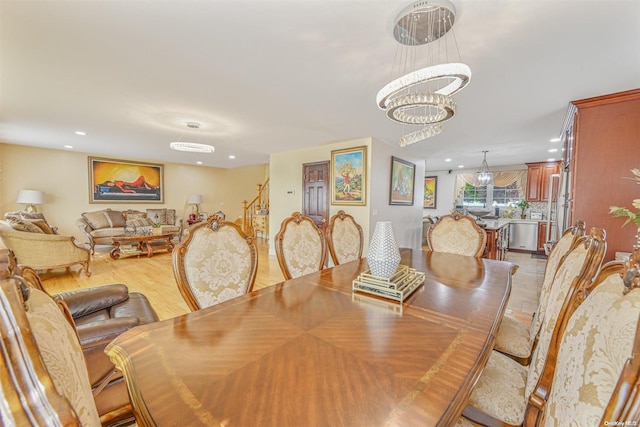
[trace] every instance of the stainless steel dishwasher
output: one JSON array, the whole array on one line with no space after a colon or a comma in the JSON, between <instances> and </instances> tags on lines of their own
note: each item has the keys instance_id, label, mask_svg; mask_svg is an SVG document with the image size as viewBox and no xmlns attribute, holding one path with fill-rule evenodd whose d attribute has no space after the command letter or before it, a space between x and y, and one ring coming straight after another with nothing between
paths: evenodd
<instances>
[{"instance_id":1,"label":"stainless steel dishwasher","mask_svg":"<svg viewBox=\"0 0 640 427\"><path fill-rule=\"evenodd\" d=\"M509 228L510 226L509 235L509 249L525 250L530 251L537 251L538 229L538 221L519 220L510 222Z\"/></svg>"}]
</instances>

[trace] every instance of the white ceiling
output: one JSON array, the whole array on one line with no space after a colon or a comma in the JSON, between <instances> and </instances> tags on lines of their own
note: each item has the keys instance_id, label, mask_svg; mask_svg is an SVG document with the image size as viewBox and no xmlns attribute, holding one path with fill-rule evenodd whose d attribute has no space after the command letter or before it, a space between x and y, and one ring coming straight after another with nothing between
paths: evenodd
<instances>
[{"instance_id":1,"label":"white ceiling","mask_svg":"<svg viewBox=\"0 0 640 427\"><path fill-rule=\"evenodd\" d=\"M394 145L403 127L388 120L374 100L379 89L389 81L397 44L390 33L395 14L410 2L403 0L340 0L62 1L0 0L0 142L60 149L67 143L80 152L153 161L234 167L268 162L270 154L354 138L370 136ZM549 148L560 146L548 141L559 134L569 101L640 87L640 0L454 0L458 13L454 30L462 60L474 73L469 86L455 96L458 110L441 135L406 148L407 156L425 158L427 170L455 169L459 164L475 168L481 164L483 150L488 150L489 166L547 160ZM169 142L179 139L215 145L215 154L178 153L169 149ZM187 120L203 124L197 135L187 131ZM86 136L74 135L75 130L85 130Z\"/></svg>"}]
</instances>

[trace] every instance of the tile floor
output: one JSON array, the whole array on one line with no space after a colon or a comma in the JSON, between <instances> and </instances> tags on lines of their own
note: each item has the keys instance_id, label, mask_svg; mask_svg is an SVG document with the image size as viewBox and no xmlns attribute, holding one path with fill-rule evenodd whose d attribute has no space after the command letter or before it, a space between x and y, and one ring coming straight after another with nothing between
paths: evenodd
<instances>
[{"instance_id":1,"label":"tile floor","mask_svg":"<svg viewBox=\"0 0 640 427\"><path fill-rule=\"evenodd\" d=\"M506 260L520 266L513 278L511 294L507 308L508 310L517 311L524 313L531 314L536 310L540 292L540 288L543 282L546 259L534 259L530 253L508 252Z\"/></svg>"}]
</instances>

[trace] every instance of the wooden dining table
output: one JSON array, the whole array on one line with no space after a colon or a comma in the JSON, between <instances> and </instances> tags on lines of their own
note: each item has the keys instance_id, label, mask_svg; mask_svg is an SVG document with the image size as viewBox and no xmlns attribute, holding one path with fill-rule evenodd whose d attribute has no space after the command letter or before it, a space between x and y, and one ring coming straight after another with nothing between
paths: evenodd
<instances>
[{"instance_id":1,"label":"wooden dining table","mask_svg":"<svg viewBox=\"0 0 640 427\"><path fill-rule=\"evenodd\" d=\"M402 263L425 273L425 283L401 304L352 291L352 281L368 267L364 258L261 289L214 306L171 319L134 328L115 339L105 350L127 380L138 425L179 426L215 425L238 426L445 426L454 424L460 415L475 383L487 362L509 298L512 276L517 268L513 263L442 253L401 249Z\"/></svg>"}]
</instances>

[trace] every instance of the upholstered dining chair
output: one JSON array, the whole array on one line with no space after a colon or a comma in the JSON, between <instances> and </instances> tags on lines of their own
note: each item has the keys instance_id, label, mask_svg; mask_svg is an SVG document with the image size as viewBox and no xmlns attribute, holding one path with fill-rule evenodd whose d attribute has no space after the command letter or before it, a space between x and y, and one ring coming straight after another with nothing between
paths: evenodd
<instances>
[{"instance_id":1,"label":"upholstered dining chair","mask_svg":"<svg viewBox=\"0 0 640 427\"><path fill-rule=\"evenodd\" d=\"M640 387L640 327L640 249L636 249L628 262L614 261L606 264L594 282L578 297L586 298L581 304L570 307L563 334L558 337L558 344L550 349L550 357L556 358L556 363L546 365L539 382L529 401L526 420L527 424L547 426L572 424L577 426L598 425L637 425L640 421L640 404L637 392Z\"/></svg>"},{"instance_id":2,"label":"upholstered dining chair","mask_svg":"<svg viewBox=\"0 0 640 427\"><path fill-rule=\"evenodd\" d=\"M451 214L442 216L435 224L430 225L427 231L427 244L430 251L451 253L470 256L481 257L485 250L487 238L485 230L478 226L474 218L459 212L454 212Z\"/></svg>"},{"instance_id":3,"label":"upholstered dining chair","mask_svg":"<svg viewBox=\"0 0 640 427\"><path fill-rule=\"evenodd\" d=\"M580 303L576 296L591 284L599 269L606 251L605 234L603 229L593 228L589 235L577 240L558 268L548 298L547 308L541 326L537 344L532 356L531 363L526 367L500 352L493 351L471 394L468 404L463 413L465 417L484 425L509 425L518 426L523 424L528 400L541 376L547 362L552 363L547 356L555 337L561 336L565 323L563 319L568 312L571 305Z\"/></svg>"},{"instance_id":4,"label":"upholstered dining chair","mask_svg":"<svg viewBox=\"0 0 640 427\"><path fill-rule=\"evenodd\" d=\"M95 403L102 424L118 424L133 421L133 414L128 392L121 373L104 353L106 346L116 337L134 327L159 320L157 315L146 296L137 292L129 292L127 286L120 284L113 284L75 290L50 296L56 300L64 302L65 310L71 316L74 329L79 338ZM36 271L30 267L20 265L12 250L0 253L0 264L3 265L6 258L6 270L8 274L21 277L25 285L48 294Z\"/></svg>"},{"instance_id":5,"label":"upholstered dining chair","mask_svg":"<svg viewBox=\"0 0 640 427\"><path fill-rule=\"evenodd\" d=\"M326 249L325 236L317 227L311 218L304 216L299 212L295 212L289 217L284 219L278 232L275 237L275 247L278 263L286 280L308 274L321 270L324 266L326 254Z\"/></svg>"},{"instance_id":6,"label":"upholstered dining chair","mask_svg":"<svg viewBox=\"0 0 640 427\"><path fill-rule=\"evenodd\" d=\"M62 426L100 426L101 422L94 401L81 346L72 324L70 315L63 315L64 303L57 303L46 293L34 288L28 288L15 277L0 281L0 335L2 343L0 370L2 386L0 392L3 403L0 407L0 418L5 425Z\"/></svg>"},{"instance_id":7,"label":"upholstered dining chair","mask_svg":"<svg viewBox=\"0 0 640 427\"><path fill-rule=\"evenodd\" d=\"M347 214L342 210L339 210L336 215L332 216L326 231L326 236L328 249L334 264L337 265L362 258L363 244L364 239L362 227L357 223L351 215Z\"/></svg>"},{"instance_id":8,"label":"upholstered dining chair","mask_svg":"<svg viewBox=\"0 0 640 427\"><path fill-rule=\"evenodd\" d=\"M549 291L558 267L576 240L584 235L585 231L584 221L577 221L575 226L571 227L564 232L562 236L554 245L549 254L546 265L537 308L530 324L526 324L507 314L503 319L497 334L494 349L507 355L525 366L529 364L531 357L545 312Z\"/></svg>"},{"instance_id":9,"label":"upholstered dining chair","mask_svg":"<svg viewBox=\"0 0 640 427\"><path fill-rule=\"evenodd\" d=\"M215 215L190 228L184 240L173 249L172 254L173 273L180 292L191 310L199 310L251 292L255 280L258 260L256 243L253 237L245 234L237 224L223 220Z\"/></svg>"}]
</instances>

